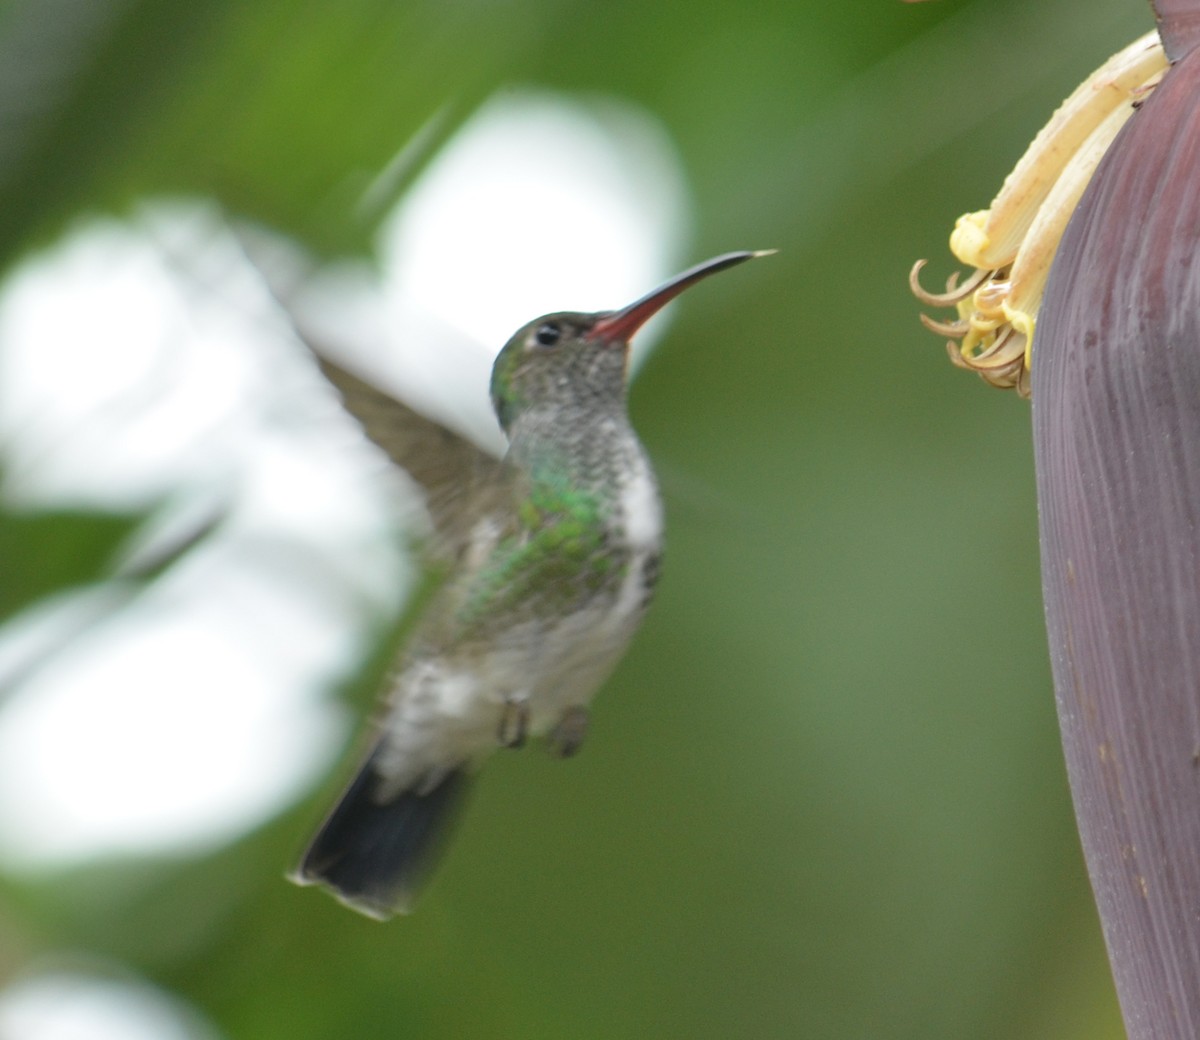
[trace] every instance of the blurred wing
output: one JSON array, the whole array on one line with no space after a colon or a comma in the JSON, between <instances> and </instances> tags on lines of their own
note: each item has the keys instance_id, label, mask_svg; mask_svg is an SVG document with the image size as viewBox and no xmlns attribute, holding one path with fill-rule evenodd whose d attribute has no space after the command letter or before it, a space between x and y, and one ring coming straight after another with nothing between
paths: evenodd
<instances>
[{"instance_id":1,"label":"blurred wing","mask_svg":"<svg viewBox=\"0 0 1200 1040\"><path fill-rule=\"evenodd\" d=\"M428 511L434 525L437 547L456 556L469 539L472 522L502 500L509 485L509 467L464 438L399 401L325 357L309 339L305 339L324 377L339 393L346 410L358 421L368 438L386 453L391 461L406 472L423 490Z\"/></svg>"},{"instance_id":2,"label":"blurred wing","mask_svg":"<svg viewBox=\"0 0 1200 1040\"><path fill-rule=\"evenodd\" d=\"M439 556L457 557L467 546L474 521L511 500L511 468L468 441L330 360L319 337L312 335L291 304L291 292L270 263L261 261L254 236L243 229L239 235L247 260L256 268L267 291L271 294L298 339L309 349L325 379L339 392L345 408L360 424L366 436L421 487L434 529L433 553Z\"/></svg>"}]
</instances>

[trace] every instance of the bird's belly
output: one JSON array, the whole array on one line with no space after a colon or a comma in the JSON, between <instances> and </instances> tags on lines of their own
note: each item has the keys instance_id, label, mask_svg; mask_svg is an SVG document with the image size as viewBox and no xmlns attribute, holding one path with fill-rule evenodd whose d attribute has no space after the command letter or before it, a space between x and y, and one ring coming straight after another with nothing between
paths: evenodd
<instances>
[{"instance_id":1,"label":"bird's belly","mask_svg":"<svg viewBox=\"0 0 1200 1040\"><path fill-rule=\"evenodd\" d=\"M543 736L559 722L567 709L586 706L621 658L644 613L648 598L647 563L657 556L657 547L634 552L620 584L612 593L561 617L551 619L527 617L490 635L486 643L412 661L398 677L383 724L384 750L378 764L397 791L442 768L475 759L497 746L506 704L517 703L528 707L528 733Z\"/></svg>"},{"instance_id":2,"label":"bird's belly","mask_svg":"<svg viewBox=\"0 0 1200 1040\"><path fill-rule=\"evenodd\" d=\"M494 706L513 699L528 701L530 711L530 729L540 735L554 726L567 708L586 706L622 657L642 613L622 609L619 601L583 609L548 625L530 621L507 634L491 654L485 670L488 698Z\"/></svg>"}]
</instances>

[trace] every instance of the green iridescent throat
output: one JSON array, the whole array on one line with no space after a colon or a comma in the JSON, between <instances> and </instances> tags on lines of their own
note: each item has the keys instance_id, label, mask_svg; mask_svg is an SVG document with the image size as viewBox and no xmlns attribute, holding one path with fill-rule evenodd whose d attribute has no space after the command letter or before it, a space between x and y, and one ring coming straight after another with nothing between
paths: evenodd
<instances>
[{"instance_id":1,"label":"green iridescent throat","mask_svg":"<svg viewBox=\"0 0 1200 1040\"><path fill-rule=\"evenodd\" d=\"M457 615L458 623L469 628L525 602L538 605L538 610L568 610L603 590L624 568L623 554L612 551L606 500L596 489L573 487L560 471L535 475L528 495L518 507L519 528L502 540L476 579Z\"/></svg>"}]
</instances>

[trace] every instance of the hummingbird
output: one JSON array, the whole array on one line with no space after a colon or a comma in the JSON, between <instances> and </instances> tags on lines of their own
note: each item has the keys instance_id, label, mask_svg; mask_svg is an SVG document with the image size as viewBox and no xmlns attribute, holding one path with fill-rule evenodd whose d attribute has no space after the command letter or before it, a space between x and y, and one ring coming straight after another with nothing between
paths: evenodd
<instances>
[{"instance_id":1,"label":"hummingbird","mask_svg":"<svg viewBox=\"0 0 1200 1040\"><path fill-rule=\"evenodd\" d=\"M517 331L497 355L490 380L490 399L509 446L501 460L336 365L310 343L320 369L371 440L420 486L433 528L424 548L441 580L391 674L365 760L305 852L292 880L323 886L352 909L381 920L409 910L471 777L488 753L542 737L559 757L575 755L587 735L589 702L622 657L653 596L663 551L663 512L655 474L627 416L629 340L648 319L692 284L767 252L744 251L724 254L691 268L620 310L594 313L560 312L540 316Z\"/></svg>"}]
</instances>

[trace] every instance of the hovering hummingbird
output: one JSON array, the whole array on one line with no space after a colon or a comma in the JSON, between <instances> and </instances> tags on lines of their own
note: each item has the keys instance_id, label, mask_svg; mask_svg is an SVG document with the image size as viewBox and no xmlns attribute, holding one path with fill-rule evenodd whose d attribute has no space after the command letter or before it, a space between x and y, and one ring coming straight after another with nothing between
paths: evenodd
<instances>
[{"instance_id":1,"label":"hovering hummingbird","mask_svg":"<svg viewBox=\"0 0 1200 1040\"><path fill-rule=\"evenodd\" d=\"M475 767L495 747L519 747L531 736L544 736L560 757L575 754L585 738L590 698L620 660L650 601L659 574L663 533L662 508L653 469L626 416L627 366L631 336L670 300L705 277L766 253L735 251L693 267L621 310L588 314L567 312L542 315L519 330L497 355L490 382L491 401L510 446L501 461L318 355L318 365L372 440L422 488L433 526L429 552L446 575L392 674L370 751L357 774L317 833L292 878L302 884L322 884L345 904L378 920L408 910L445 824Z\"/></svg>"}]
</instances>

